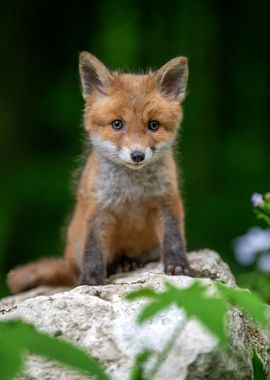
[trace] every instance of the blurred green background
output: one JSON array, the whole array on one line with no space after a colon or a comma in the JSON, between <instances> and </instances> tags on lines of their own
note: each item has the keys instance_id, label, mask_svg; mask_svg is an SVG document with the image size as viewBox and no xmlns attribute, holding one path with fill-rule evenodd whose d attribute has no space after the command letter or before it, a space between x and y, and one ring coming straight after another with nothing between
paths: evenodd
<instances>
[{"instance_id":1,"label":"blurred green background","mask_svg":"<svg viewBox=\"0 0 270 380\"><path fill-rule=\"evenodd\" d=\"M0 153L1 157L0 204L0 279L2 294L7 291L4 284L6 272L15 265L44 256L61 255L64 244L62 227L74 204L71 177L82 149L83 130L81 125L83 104L80 92L78 70L78 51L89 50L113 69L136 70L159 67L174 56L186 55L190 62L189 94L184 104L185 117L178 149L178 157L183 173L182 185L186 209L186 231L189 250L207 247L217 250L230 265L236 274L245 271L234 260L231 244L232 240L257 222L250 207L250 196L254 191L269 192L270 104L270 26L269 19L270 3L247 1L199 1L181 0L168 2L159 0L152 2L128 0L90 2L80 1L67 3L1 0L0 5L0 37L1 59L0 82Z\"/></svg>"}]
</instances>

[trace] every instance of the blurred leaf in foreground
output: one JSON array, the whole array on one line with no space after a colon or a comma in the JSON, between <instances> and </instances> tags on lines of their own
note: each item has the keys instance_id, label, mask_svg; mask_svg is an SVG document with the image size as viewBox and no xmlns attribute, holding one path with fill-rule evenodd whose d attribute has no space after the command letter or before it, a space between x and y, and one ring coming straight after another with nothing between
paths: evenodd
<instances>
[{"instance_id":1,"label":"blurred leaf in foreground","mask_svg":"<svg viewBox=\"0 0 270 380\"><path fill-rule=\"evenodd\" d=\"M169 283L165 283L165 290L162 292L156 292L148 288L132 292L127 295L127 299L131 300L137 298L145 297L150 298L150 302L145 306L139 315L138 320L141 323L150 319L171 306L176 304L179 308L183 308L188 318L196 318L223 343L227 343L227 335L225 327L225 323L228 309L226 302L222 299L215 296L210 297L207 293L207 287L198 281L194 281L190 287L182 289L176 287Z\"/></svg>"},{"instance_id":2,"label":"blurred leaf in foreground","mask_svg":"<svg viewBox=\"0 0 270 380\"><path fill-rule=\"evenodd\" d=\"M81 349L72 345L66 341L52 337L44 333L37 331L34 326L18 320L16 321L4 321L0 322L0 351L1 373L1 380L11 380L23 366L23 361L25 353L39 355L71 367L99 380L108 380L110 379L98 362Z\"/></svg>"},{"instance_id":3,"label":"blurred leaf in foreground","mask_svg":"<svg viewBox=\"0 0 270 380\"><path fill-rule=\"evenodd\" d=\"M150 358L153 354L153 353L151 350L145 349L136 356L134 364L131 370L130 376L130 380L147 380L147 377L145 373L145 368L144 368L146 363Z\"/></svg>"},{"instance_id":4,"label":"blurred leaf in foreground","mask_svg":"<svg viewBox=\"0 0 270 380\"><path fill-rule=\"evenodd\" d=\"M253 351L252 363L253 371L253 380L266 380L266 377L261 359L258 356L256 351L254 349Z\"/></svg>"},{"instance_id":5,"label":"blurred leaf in foreground","mask_svg":"<svg viewBox=\"0 0 270 380\"><path fill-rule=\"evenodd\" d=\"M222 297L231 305L237 306L241 308L250 316L257 322L259 322L262 326L266 326L268 323L266 306L258 296L252 293L248 290L239 288L238 287L230 288L221 283L217 282L217 287L220 292Z\"/></svg>"},{"instance_id":6,"label":"blurred leaf in foreground","mask_svg":"<svg viewBox=\"0 0 270 380\"><path fill-rule=\"evenodd\" d=\"M236 288L231 288L217 281L215 282L216 294L209 295L207 286L198 281L194 281L189 288L180 289L170 283L166 282L164 291L158 292L150 288L145 288L132 292L127 295L127 299L131 300L139 298L149 298L149 303L145 305L138 317L139 323L142 323L154 317L162 311L167 309L173 305L183 308L188 318L195 318L201 322L206 328L218 338L221 344L228 342L228 332L226 326L229 307L236 306L241 308L257 322L263 326L266 326L268 322L266 315L266 306L256 295L245 289Z\"/></svg>"},{"instance_id":7,"label":"blurred leaf in foreground","mask_svg":"<svg viewBox=\"0 0 270 380\"><path fill-rule=\"evenodd\" d=\"M10 337L6 341L0 332L0 360L1 366L0 370L1 376L1 380L9 380L13 379L18 372L23 368L24 362L24 351L22 347L17 344L17 338L14 342Z\"/></svg>"}]
</instances>

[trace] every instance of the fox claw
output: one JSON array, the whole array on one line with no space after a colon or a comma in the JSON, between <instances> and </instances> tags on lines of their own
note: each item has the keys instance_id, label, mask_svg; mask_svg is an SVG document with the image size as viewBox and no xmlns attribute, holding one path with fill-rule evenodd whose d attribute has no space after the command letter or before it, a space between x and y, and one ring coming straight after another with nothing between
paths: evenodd
<instances>
[{"instance_id":1,"label":"fox claw","mask_svg":"<svg viewBox=\"0 0 270 380\"><path fill-rule=\"evenodd\" d=\"M115 272L118 273L122 273L127 272L138 269L139 268L143 266L139 261L134 260L130 258L124 258L117 264Z\"/></svg>"},{"instance_id":2,"label":"fox claw","mask_svg":"<svg viewBox=\"0 0 270 380\"><path fill-rule=\"evenodd\" d=\"M165 265L165 273L169 275L175 275L180 276L178 275L183 275L191 277L194 277L194 273L192 269L190 267L188 263L182 264L172 264L174 263Z\"/></svg>"}]
</instances>

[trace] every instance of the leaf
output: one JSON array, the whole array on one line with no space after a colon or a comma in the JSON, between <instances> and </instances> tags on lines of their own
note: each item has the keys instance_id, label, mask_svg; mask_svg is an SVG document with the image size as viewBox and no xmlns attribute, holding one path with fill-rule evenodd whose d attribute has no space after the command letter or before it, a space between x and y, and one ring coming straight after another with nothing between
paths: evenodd
<instances>
[{"instance_id":1,"label":"leaf","mask_svg":"<svg viewBox=\"0 0 270 380\"><path fill-rule=\"evenodd\" d=\"M151 319L162 311L167 309L173 305L177 305L179 308L183 308L188 318L195 318L201 322L205 327L219 339L220 343L225 344L228 339L228 334L225 327L229 305L235 305L242 308L246 312L253 318L264 326L268 323L266 315L266 305L254 294L247 290L238 288L230 288L219 282L215 282L219 291L218 295L209 296L207 293L207 287L198 281L194 281L190 287L182 289L176 287L169 282L165 283L165 290L160 293L148 288L139 290L128 295L128 299L135 299L139 297L145 297L150 298L149 302L142 310L138 317L138 321L141 323Z\"/></svg>"},{"instance_id":2,"label":"leaf","mask_svg":"<svg viewBox=\"0 0 270 380\"><path fill-rule=\"evenodd\" d=\"M177 296L177 305L185 310L187 317L191 318L195 318L201 322L205 327L219 339L220 343L225 344L227 341L227 332L225 328L225 324L228 308L224 300L215 297L207 295L207 290L206 286L197 281L192 284L189 288L183 289L178 289L170 284L171 291L175 291L175 299Z\"/></svg>"},{"instance_id":3,"label":"leaf","mask_svg":"<svg viewBox=\"0 0 270 380\"><path fill-rule=\"evenodd\" d=\"M143 351L136 356L134 364L131 370L130 376L130 380L147 380L147 376L145 374L144 366L145 364L153 354L153 351L152 351L148 349L144 349Z\"/></svg>"},{"instance_id":4,"label":"leaf","mask_svg":"<svg viewBox=\"0 0 270 380\"><path fill-rule=\"evenodd\" d=\"M145 297L149 296L151 299L149 303L144 307L138 317L138 321L141 323L151 319L162 311L168 309L171 305L176 305L180 308L183 308L186 313L187 317L194 318L198 320L211 332L218 337L221 343L227 343L227 335L225 327L225 322L228 308L224 300L216 297L209 297L206 292L207 288L198 281L194 281L192 285L188 288L180 289L167 282L165 284L165 290L162 292L149 291L149 289L143 289L133 293L130 299L134 299L141 296Z\"/></svg>"},{"instance_id":5,"label":"leaf","mask_svg":"<svg viewBox=\"0 0 270 380\"><path fill-rule=\"evenodd\" d=\"M269 275L268 273L260 272L258 270L254 270L252 271L237 275L237 283L238 283L240 287L249 289L260 297L261 297L262 301L269 305L270 301L270 286Z\"/></svg>"},{"instance_id":6,"label":"leaf","mask_svg":"<svg viewBox=\"0 0 270 380\"><path fill-rule=\"evenodd\" d=\"M0 369L1 375L1 380L12 380L15 376L23 367L24 362L23 357L23 351L22 347L9 339L10 340L3 339L0 335L0 361L1 365Z\"/></svg>"},{"instance_id":7,"label":"leaf","mask_svg":"<svg viewBox=\"0 0 270 380\"><path fill-rule=\"evenodd\" d=\"M129 293L125 295L125 298L128 300L133 300L139 298L155 298L157 293L151 288L147 287L149 288L145 288L134 291Z\"/></svg>"},{"instance_id":8,"label":"leaf","mask_svg":"<svg viewBox=\"0 0 270 380\"><path fill-rule=\"evenodd\" d=\"M254 211L258 219L263 219L269 226L270 224L270 216L269 212L266 212L266 210L260 209L259 208L255 208Z\"/></svg>"},{"instance_id":9,"label":"leaf","mask_svg":"<svg viewBox=\"0 0 270 380\"><path fill-rule=\"evenodd\" d=\"M227 343L227 332L225 328L225 325L227 313L228 310L226 304L222 300L216 299L206 299L202 300L197 297L197 302L190 302L190 300L186 300L182 305L188 317L194 317L200 321L203 325L219 339L220 343L224 344Z\"/></svg>"},{"instance_id":10,"label":"leaf","mask_svg":"<svg viewBox=\"0 0 270 380\"><path fill-rule=\"evenodd\" d=\"M253 380L266 380L266 376L264 371L263 364L257 353L255 349L253 349L252 365L253 369Z\"/></svg>"},{"instance_id":11,"label":"leaf","mask_svg":"<svg viewBox=\"0 0 270 380\"><path fill-rule=\"evenodd\" d=\"M172 303L164 295L164 297L162 300L161 298L156 301L154 301L151 303L150 303L144 307L138 317L138 322L141 323L142 323L152 318L156 315L160 313L162 311L169 308L170 307Z\"/></svg>"},{"instance_id":12,"label":"leaf","mask_svg":"<svg viewBox=\"0 0 270 380\"><path fill-rule=\"evenodd\" d=\"M171 306L176 303L176 301L175 294L169 289L162 292L155 292L154 296L152 296L153 301L144 307L139 315L138 320L141 323L152 318L156 315L160 313L162 311L169 308Z\"/></svg>"},{"instance_id":13,"label":"leaf","mask_svg":"<svg viewBox=\"0 0 270 380\"><path fill-rule=\"evenodd\" d=\"M256 321L260 323L262 326L266 326L269 323L266 314L267 311L266 306L260 299L258 296L252 293L246 289L241 289L237 287L233 288L230 288L219 282L217 282L217 286L219 290L223 297L225 297L230 304L240 307Z\"/></svg>"},{"instance_id":14,"label":"leaf","mask_svg":"<svg viewBox=\"0 0 270 380\"><path fill-rule=\"evenodd\" d=\"M44 333L37 331L34 326L25 323L21 321L8 321L6 322L0 322L0 335L3 341L7 340L12 342L14 346L16 345L29 352L29 353L39 355L60 362L65 365L70 366L87 374L95 377L100 380L109 380L108 376L97 361L89 356L85 351L63 340L52 337Z\"/></svg>"},{"instance_id":15,"label":"leaf","mask_svg":"<svg viewBox=\"0 0 270 380\"><path fill-rule=\"evenodd\" d=\"M168 308L173 302L175 301L170 299L169 294L163 297L164 293L160 293L151 288L143 288L145 289L140 289L133 292L129 293L126 295L126 299L131 300L133 300L139 298L149 298L153 300L153 302L145 306L142 310L138 317L138 322L141 323L145 322L145 321L150 319L160 312L164 309Z\"/></svg>"}]
</instances>

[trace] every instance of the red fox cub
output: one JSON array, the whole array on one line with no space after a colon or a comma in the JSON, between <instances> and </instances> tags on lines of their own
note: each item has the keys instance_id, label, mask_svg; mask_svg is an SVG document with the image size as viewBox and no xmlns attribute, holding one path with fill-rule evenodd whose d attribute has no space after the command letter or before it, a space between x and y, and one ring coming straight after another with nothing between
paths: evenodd
<instances>
[{"instance_id":1,"label":"red fox cub","mask_svg":"<svg viewBox=\"0 0 270 380\"><path fill-rule=\"evenodd\" d=\"M193 275L185 254L183 207L178 191L176 167L173 157L172 149L182 117L181 103L184 99L188 75L188 63L185 57L174 58L158 70L145 75L125 74L110 71L95 56L83 51L80 55L80 74L85 105L84 116L84 125L91 147L90 151L80 177L76 194L77 202L67 233L67 239L64 259L45 259L16 268L8 274L8 284L12 292L19 292L41 285L75 286L80 284L95 285L103 284L109 274L132 269L145 263L162 257L165 273L172 275Z\"/></svg>"}]
</instances>

